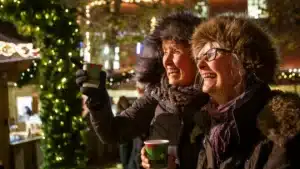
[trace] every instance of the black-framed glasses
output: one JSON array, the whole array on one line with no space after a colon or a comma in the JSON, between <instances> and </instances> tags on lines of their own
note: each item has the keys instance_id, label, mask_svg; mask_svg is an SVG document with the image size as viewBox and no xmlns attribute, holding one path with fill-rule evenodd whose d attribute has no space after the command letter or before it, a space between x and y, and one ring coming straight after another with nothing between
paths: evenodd
<instances>
[{"instance_id":1,"label":"black-framed glasses","mask_svg":"<svg viewBox=\"0 0 300 169\"><path fill-rule=\"evenodd\" d=\"M198 61L203 59L208 62L215 60L218 54L218 53L222 52L227 53L232 53L232 51L227 49L221 48L212 48L208 50L205 54L198 56L196 56L196 60Z\"/></svg>"}]
</instances>

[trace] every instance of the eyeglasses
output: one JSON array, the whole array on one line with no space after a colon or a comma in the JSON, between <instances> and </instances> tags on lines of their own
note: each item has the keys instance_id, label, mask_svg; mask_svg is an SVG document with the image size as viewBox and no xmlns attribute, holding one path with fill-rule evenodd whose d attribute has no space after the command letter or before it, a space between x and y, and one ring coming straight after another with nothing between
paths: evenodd
<instances>
[{"instance_id":1,"label":"eyeglasses","mask_svg":"<svg viewBox=\"0 0 300 169\"><path fill-rule=\"evenodd\" d=\"M215 60L218 53L221 52L228 53L232 53L232 51L227 49L219 48L212 48L210 49L206 52L206 53L199 56L196 56L196 61L199 61L203 59L208 62Z\"/></svg>"}]
</instances>

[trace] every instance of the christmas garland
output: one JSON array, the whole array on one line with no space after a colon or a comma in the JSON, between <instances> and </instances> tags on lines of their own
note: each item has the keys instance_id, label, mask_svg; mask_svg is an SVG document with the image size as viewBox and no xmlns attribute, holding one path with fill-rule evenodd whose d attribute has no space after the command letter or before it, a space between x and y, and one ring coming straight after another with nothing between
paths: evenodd
<instances>
[{"instance_id":1,"label":"christmas garland","mask_svg":"<svg viewBox=\"0 0 300 169\"><path fill-rule=\"evenodd\" d=\"M33 37L34 46L40 49L41 60L33 62L31 67L21 75L19 86L24 82L37 76L39 80L40 88L41 109L40 114L43 124L42 128L44 135L42 142L42 148L44 160L42 168L47 169L51 169L58 168L62 169L77 168L85 168L87 160L86 148L82 137L86 125L81 117L82 108L81 103L81 96L75 83L75 66L70 60L71 57L79 58L79 44L82 39L79 32L79 28L76 22L76 9L69 9L62 6L59 0L0 0L0 20L8 21L16 25L19 33L25 36Z\"/></svg>"}]
</instances>

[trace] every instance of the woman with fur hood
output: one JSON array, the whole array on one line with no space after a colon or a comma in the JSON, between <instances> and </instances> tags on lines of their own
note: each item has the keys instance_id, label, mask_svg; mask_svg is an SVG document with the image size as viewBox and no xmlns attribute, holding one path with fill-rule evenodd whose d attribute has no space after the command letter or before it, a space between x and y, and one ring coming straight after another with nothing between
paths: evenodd
<instances>
[{"instance_id":1,"label":"woman with fur hood","mask_svg":"<svg viewBox=\"0 0 300 169\"><path fill-rule=\"evenodd\" d=\"M202 88L203 92L209 94L210 98L208 104L202 107L200 112L195 115L199 132L203 137L203 144L204 148L199 152L198 169L275 169L300 168L300 156L299 158L300 146L299 134L300 128L300 98L295 94L278 91L273 91L269 88L268 84L273 81L278 63L278 55L270 36L265 33L265 31L245 17L228 14L212 18L197 27L192 39L192 48L198 69L200 74L203 79Z\"/></svg>"},{"instance_id":2,"label":"woman with fur hood","mask_svg":"<svg viewBox=\"0 0 300 169\"><path fill-rule=\"evenodd\" d=\"M200 23L200 19L191 13L187 12L177 12L161 19L153 32L144 42L144 48L142 56L138 61L137 74L138 81L148 83L144 95L136 100L131 107L122 112L119 116L113 117L109 101L109 97L105 88L105 74L103 71L100 76L100 85L98 89L92 88L81 87L81 92L88 96L87 105L91 114L91 120L95 130L98 135L103 142L112 143L120 143L125 142L143 134L148 133L147 139L166 139L170 141L170 147L169 151L173 158L169 158L169 168L177 168L176 164L184 169L195 169L197 162L198 153L201 148L200 139L194 138L191 142L190 134L195 124L193 120L194 113L202 107L208 100L208 96L200 91L198 86L194 84L197 69L191 53L190 39L196 26ZM79 70L76 75L77 76L76 83L81 86L89 78L84 70Z\"/></svg>"}]
</instances>

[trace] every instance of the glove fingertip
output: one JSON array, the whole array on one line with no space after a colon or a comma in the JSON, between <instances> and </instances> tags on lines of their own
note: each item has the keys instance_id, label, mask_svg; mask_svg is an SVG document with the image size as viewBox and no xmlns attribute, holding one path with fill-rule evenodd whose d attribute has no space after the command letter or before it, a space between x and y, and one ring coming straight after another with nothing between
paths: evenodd
<instances>
[{"instance_id":1,"label":"glove fingertip","mask_svg":"<svg viewBox=\"0 0 300 169\"><path fill-rule=\"evenodd\" d=\"M76 80L75 80L77 85L80 86L82 86L83 83L87 81L88 81L88 77L87 76L84 76L76 78Z\"/></svg>"},{"instance_id":2,"label":"glove fingertip","mask_svg":"<svg viewBox=\"0 0 300 169\"><path fill-rule=\"evenodd\" d=\"M102 71L100 73L100 79L102 80L106 80L106 76L107 76L106 72Z\"/></svg>"},{"instance_id":3,"label":"glove fingertip","mask_svg":"<svg viewBox=\"0 0 300 169\"><path fill-rule=\"evenodd\" d=\"M82 76L86 76L87 74L88 73L84 70L80 69L76 71L76 77Z\"/></svg>"}]
</instances>

